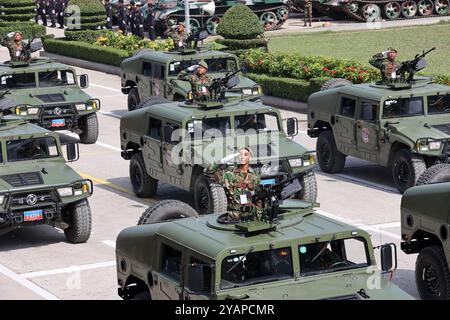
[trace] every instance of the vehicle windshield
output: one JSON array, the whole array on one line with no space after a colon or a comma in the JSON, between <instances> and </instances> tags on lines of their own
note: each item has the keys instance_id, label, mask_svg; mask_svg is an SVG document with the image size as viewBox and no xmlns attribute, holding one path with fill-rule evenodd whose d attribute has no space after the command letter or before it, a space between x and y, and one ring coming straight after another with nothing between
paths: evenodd
<instances>
[{"instance_id":1,"label":"vehicle windshield","mask_svg":"<svg viewBox=\"0 0 450 320\"><path fill-rule=\"evenodd\" d=\"M214 118L205 118L201 120L195 120L187 123L187 130L191 136L191 139L202 139L206 137L217 136L219 135L223 137L230 135L231 126L230 125L230 117L216 117Z\"/></svg>"},{"instance_id":2,"label":"vehicle windshield","mask_svg":"<svg viewBox=\"0 0 450 320\"><path fill-rule=\"evenodd\" d=\"M253 130L258 132L263 131L265 132L278 131L280 130L278 120L277 113L256 113L258 114L243 115L235 116L235 124L234 124L237 134L249 134Z\"/></svg>"},{"instance_id":3,"label":"vehicle windshield","mask_svg":"<svg viewBox=\"0 0 450 320\"><path fill-rule=\"evenodd\" d=\"M38 138L32 138L16 140L11 140L6 142L7 155L8 161L11 162L31 160L50 158L59 156L58 148L56 141L53 137L42 137Z\"/></svg>"},{"instance_id":4,"label":"vehicle windshield","mask_svg":"<svg viewBox=\"0 0 450 320\"><path fill-rule=\"evenodd\" d=\"M298 246L298 251L300 263L301 276L306 276L325 273L329 273L343 270L361 268L366 267L370 265L370 258L368 254L367 245L366 241L362 238L349 238L345 239L340 239L327 242L308 243Z\"/></svg>"},{"instance_id":5,"label":"vehicle windshield","mask_svg":"<svg viewBox=\"0 0 450 320\"><path fill-rule=\"evenodd\" d=\"M444 95L440 95L428 96L428 113L431 114L449 113L450 111L450 93L448 93Z\"/></svg>"},{"instance_id":6,"label":"vehicle windshield","mask_svg":"<svg viewBox=\"0 0 450 320\"><path fill-rule=\"evenodd\" d=\"M60 86L71 85L75 84L75 80L73 72L70 70L52 70L54 71L40 72L38 73L39 81L39 86L42 87L53 87Z\"/></svg>"},{"instance_id":7,"label":"vehicle windshield","mask_svg":"<svg viewBox=\"0 0 450 320\"><path fill-rule=\"evenodd\" d=\"M237 63L234 58L228 57L230 58L216 58L204 59L208 66L208 73L220 73L235 72L237 69ZM179 72L184 70L193 65L198 64L200 60L194 59L195 60L180 61L172 62L169 67L169 76L177 76Z\"/></svg>"},{"instance_id":8,"label":"vehicle windshield","mask_svg":"<svg viewBox=\"0 0 450 320\"><path fill-rule=\"evenodd\" d=\"M386 100L383 107L383 118L386 119L390 118L407 117L415 116L424 114L424 105L422 97L414 97L410 98L402 98Z\"/></svg>"},{"instance_id":9,"label":"vehicle windshield","mask_svg":"<svg viewBox=\"0 0 450 320\"><path fill-rule=\"evenodd\" d=\"M281 248L263 251L249 252L246 254L228 256L222 261L221 268L221 289L227 289L235 287L247 286L252 284L270 282L293 278L293 270L291 248Z\"/></svg>"},{"instance_id":10,"label":"vehicle windshield","mask_svg":"<svg viewBox=\"0 0 450 320\"><path fill-rule=\"evenodd\" d=\"M0 78L0 89L18 89L35 88L36 84L35 73L22 73L18 74L2 75Z\"/></svg>"}]
</instances>

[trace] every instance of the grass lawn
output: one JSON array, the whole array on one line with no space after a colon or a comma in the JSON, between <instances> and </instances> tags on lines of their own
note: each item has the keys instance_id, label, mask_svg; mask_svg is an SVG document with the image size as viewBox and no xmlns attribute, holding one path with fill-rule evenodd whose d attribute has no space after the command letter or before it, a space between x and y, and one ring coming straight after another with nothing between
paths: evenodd
<instances>
[{"instance_id":1,"label":"grass lawn","mask_svg":"<svg viewBox=\"0 0 450 320\"><path fill-rule=\"evenodd\" d=\"M443 23L435 25L389 29L356 31L346 32L336 32L298 33L286 35L274 36L270 36L269 50L273 52L278 51L292 52L296 51L306 55L320 55L330 57L350 59L368 65L369 58L376 53L382 51L391 46L398 50L398 61L414 59L415 54L436 46L436 50L431 53L427 56L428 67L422 71L426 75L450 75L450 24Z\"/></svg>"}]
</instances>

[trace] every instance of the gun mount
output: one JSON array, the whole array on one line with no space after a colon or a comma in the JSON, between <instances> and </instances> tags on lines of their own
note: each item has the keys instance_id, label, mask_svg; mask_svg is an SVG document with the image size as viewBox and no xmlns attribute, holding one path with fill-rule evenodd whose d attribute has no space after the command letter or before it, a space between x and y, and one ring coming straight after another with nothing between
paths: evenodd
<instances>
[{"instance_id":1,"label":"gun mount","mask_svg":"<svg viewBox=\"0 0 450 320\"><path fill-rule=\"evenodd\" d=\"M425 52L424 50L422 54L417 54L413 60L406 61L402 62L398 72L400 75L400 81L403 82L410 83L413 81L415 73L423 69L427 66L427 63L425 59L425 56L436 49L435 47L434 47L429 50Z\"/></svg>"}]
</instances>

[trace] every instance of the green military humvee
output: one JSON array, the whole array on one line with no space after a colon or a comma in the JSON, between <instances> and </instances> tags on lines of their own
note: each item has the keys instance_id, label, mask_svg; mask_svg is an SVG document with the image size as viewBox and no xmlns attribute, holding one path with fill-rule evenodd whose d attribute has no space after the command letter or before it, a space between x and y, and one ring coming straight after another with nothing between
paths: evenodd
<instances>
[{"instance_id":1,"label":"green military humvee","mask_svg":"<svg viewBox=\"0 0 450 320\"><path fill-rule=\"evenodd\" d=\"M91 211L87 198L92 195L93 185L90 180L83 179L72 169L67 165L62 153L62 145L59 135L33 124L28 123L16 116L5 116L0 121L0 235L5 234L16 228L32 226L40 224L47 224L64 230L67 240L74 243L87 242L91 232ZM78 148L76 142L64 141L67 147L67 161L74 161L78 159Z\"/></svg>"},{"instance_id":2,"label":"green military humvee","mask_svg":"<svg viewBox=\"0 0 450 320\"><path fill-rule=\"evenodd\" d=\"M317 156L321 169L328 173L338 173L344 168L346 156L352 156L377 163L383 166L391 167L393 179L398 190L402 192L414 185L427 167L440 162L446 162L450 151L450 86L435 84L430 79L418 78L408 83L378 84L365 84L353 85L344 79L333 79L325 84L322 91L312 94L308 101L308 136L317 138Z\"/></svg>"},{"instance_id":3,"label":"green military humvee","mask_svg":"<svg viewBox=\"0 0 450 320\"><path fill-rule=\"evenodd\" d=\"M187 299L191 300L210 299L270 299L275 300L290 299L351 299L355 300L376 299L412 299L409 295L390 282L388 274L395 270L396 252L392 243L381 246L382 271L377 270L373 247L368 233L355 227L316 213L312 204L298 200L288 200L278 206L276 220L233 222L227 221L224 215L217 214L199 217L196 211L187 205L174 200L164 200L157 203L143 214L138 225L121 231L116 241L116 255L119 295L125 299Z\"/></svg>"},{"instance_id":4,"label":"green military humvee","mask_svg":"<svg viewBox=\"0 0 450 320\"><path fill-rule=\"evenodd\" d=\"M236 153L239 148L246 146L252 148L254 156L251 166L260 173L267 184L272 184L294 173L301 173L299 180L302 188L296 196L307 201L315 202L317 197L317 184L313 169L315 165L315 154L290 139L298 133L298 123L296 118L286 119L288 129L285 134L281 113L274 108L246 100L237 100L233 99L202 104L191 104L187 102L171 102L160 97L156 97L144 102L139 109L129 112L122 116L120 126L122 157L126 160L130 160L130 177L134 192L138 197L154 197L159 181L193 192L197 210L201 214L206 214L226 211L227 201L223 188L211 182L204 173L204 169L228 155Z\"/></svg>"},{"instance_id":5,"label":"green military humvee","mask_svg":"<svg viewBox=\"0 0 450 320\"><path fill-rule=\"evenodd\" d=\"M140 102L146 101L150 96L159 96L175 101L183 101L191 98L191 85L186 81L177 79L178 72L198 63L202 59L206 61L208 65L208 75L214 78L222 78L228 73L239 71L240 65L239 60L235 55L224 52L204 49L164 52L148 49L144 49L137 52L134 56L124 60L121 65L121 72L122 92L128 95L128 110L134 110L138 106ZM242 98L254 101L260 99L262 92L262 88L251 80L245 77L240 77L240 83L231 90L227 90L227 97L233 97Z\"/></svg>"},{"instance_id":6,"label":"green military humvee","mask_svg":"<svg viewBox=\"0 0 450 320\"><path fill-rule=\"evenodd\" d=\"M407 254L418 254L415 268L417 288L422 299L450 299L450 241L449 237L450 225L450 166L446 164L438 164L428 169L421 177L419 181L420 185L409 189L404 193L401 203L401 230L402 238L401 249Z\"/></svg>"},{"instance_id":7,"label":"green military humvee","mask_svg":"<svg viewBox=\"0 0 450 320\"><path fill-rule=\"evenodd\" d=\"M96 113L100 108L100 101L92 98L81 89L88 88L88 75L77 76L74 68L45 58L34 59L29 63L0 64L0 89L4 91L0 95L7 99L0 100L0 112L4 115L12 114L50 130L68 130L78 134L82 143L90 144L95 143L98 137L98 122Z\"/></svg>"}]
</instances>

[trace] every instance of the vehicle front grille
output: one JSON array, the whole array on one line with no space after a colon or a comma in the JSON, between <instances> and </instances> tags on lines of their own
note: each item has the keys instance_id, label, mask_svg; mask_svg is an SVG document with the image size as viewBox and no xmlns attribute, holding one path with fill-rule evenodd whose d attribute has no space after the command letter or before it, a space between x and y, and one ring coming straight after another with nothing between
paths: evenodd
<instances>
[{"instance_id":1,"label":"vehicle front grille","mask_svg":"<svg viewBox=\"0 0 450 320\"><path fill-rule=\"evenodd\" d=\"M46 118L47 117L59 117L57 118L66 117L71 117L76 114L75 113L74 108L72 105L65 105L61 106L48 106L43 108L42 112L42 116Z\"/></svg>"},{"instance_id":2,"label":"vehicle front grille","mask_svg":"<svg viewBox=\"0 0 450 320\"><path fill-rule=\"evenodd\" d=\"M7 182L9 184L14 187L18 187L35 185L42 184L43 182L42 178L39 172L31 172L29 173L13 174L0 176L0 178Z\"/></svg>"},{"instance_id":3,"label":"vehicle front grille","mask_svg":"<svg viewBox=\"0 0 450 320\"><path fill-rule=\"evenodd\" d=\"M46 103L48 103L61 102L66 101L64 95L62 94L47 94L45 95L36 95L37 98Z\"/></svg>"},{"instance_id":4,"label":"vehicle front grille","mask_svg":"<svg viewBox=\"0 0 450 320\"><path fill-rule=\"evenodd\" d=\"M450 124L439 124L441 125L437 125L431 126L434 128L448 135L450 135Z\"/></svg>"},{"instance_id":5,"label":"vehicle front grille","mask_svg":"<svg viewBox=\"0 0 450 320\"><path fill-rule=\"evenodd\" d=\"M50 191L39 191L35 192L28 192L17 194L12 194L10 202L10 207L12 211L22 210L27 209L47 207L53 206L56 204L56 200Z\"/></svg>"}]
</instances>

